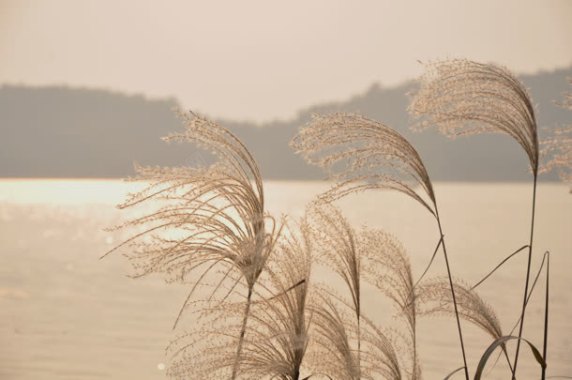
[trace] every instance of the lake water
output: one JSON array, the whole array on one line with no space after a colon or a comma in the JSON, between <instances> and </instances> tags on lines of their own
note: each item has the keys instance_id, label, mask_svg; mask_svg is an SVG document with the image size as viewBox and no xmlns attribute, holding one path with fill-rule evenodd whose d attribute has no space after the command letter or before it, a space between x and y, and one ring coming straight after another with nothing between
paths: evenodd
<instances>
[{"instance_id":1,"label":"lake water","mask_svg":"<svg viewBox=\"0 0 572 380\"><path fill-rule=\"evenodd\" d=\"M167 360L164 349L173 337L172 323L186 294L183 286L164 283L161 278L151 277L135 280L127 277L131 267L121 255L112 255L103 260L98 258L122 238L121 234L105 232L104 228L119 222L123 216L114 206L134 184L103 180L0 180L0 380L36 379L164 379ZM529 184L439 184L435 185L454 274L472 284L509 253L528 243L531 188ZM572 375L572 197L564 185L540 184L538 194L534 268L538 267L543 251L551 250L551 297L548 363L548 375ZM339 203L351 222L384 228L398 236L407 248L417 275L421 272L437 242L437 230L433 218L417 204L401 195L384 192L373 192L352 196ZM461 365L454 320L445 318L433 318L420 321L419 334L420 355L425 379L438 379ZM482 287L480 294L496 309L505 330L509 330L518 317L527 259L522 255ZM303 214L306 203L328 186L322 183L304 182L267 182L265 186L268 210L276 214L285 213L295 218ZM525 335L541 348L543 319L543 281L532 298L525 323ZM486 335L474 327L464 324L470 368L475 368L477 360L490 342ZM519 367L519 379L539 379L537 367L528 350L524 348ZM366 310L374 319L385 312L375 306L377 294L370 290L365 293ZM503 362L487 378L508 379ZM439 256L432 269L432 274L443 274L443 262Z\"/></svg>"}]
</instances>

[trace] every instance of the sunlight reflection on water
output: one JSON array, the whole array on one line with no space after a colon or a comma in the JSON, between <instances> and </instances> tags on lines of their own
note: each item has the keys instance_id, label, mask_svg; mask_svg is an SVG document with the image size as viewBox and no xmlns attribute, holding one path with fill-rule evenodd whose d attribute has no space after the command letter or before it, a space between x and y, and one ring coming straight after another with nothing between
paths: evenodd
<instances>
[{"instance_id":1,"label":"sunlight reflection on water","mask_svg":"<svg viewBox=\"0 0 572 380\"><path fill-rule=\"evenodd\" d=\"M120 232L107 232L103 229L119 222L123 214L113 206L122 201L127 191L137 190L142 185L112 180L0 180L0 379L151 379L164 378L166 359L164 349L174 335L170 329L187 289L178 285L166 285L161 278L154 276L135 281L125 276L131 271L128 262L118 254L99 261L100 256L125 236ZM434 185L439 201L454 273L472 283L510 252L527 242L531 188L526 184L438 184ZM540 254L546 249L553 251L549 372L554 375L571 374L572 333L569 327L572 316L572 296L568 289L569 268L572 264L572 198L564 185L541 184L539 190L535 266L540 260ZM385 228L399 237L408 249L416 274L424 267L437 239L434 223L429 214L412 201L400 195L387 193L366 193L339 202L350 221ZM459 359L455 333L449 319L431 319L420 323L421 357L426 379L438 378L457 366ZM499 273L490 285L483 286L482 293L495 308L506 329L516 320L515 305L521 297L524 260L517 257L512 267ZM266 182L265 186L267 207L275 215L286 213L295 219L303 214L306 203L328 186L322 183L302 182ZM541 342L542 318L542 293L538 291L532 299L524 332L536 342ZM467 326L469 365L473 368L489 340L478 330ZM379 304L377 293L365 287L366 312L382 321L386 312ZM520 379L537 378L535 365L528 359L522 366ZM432 271L436 274L444 274L439 256Z\"/></svg>"}]
</instances>

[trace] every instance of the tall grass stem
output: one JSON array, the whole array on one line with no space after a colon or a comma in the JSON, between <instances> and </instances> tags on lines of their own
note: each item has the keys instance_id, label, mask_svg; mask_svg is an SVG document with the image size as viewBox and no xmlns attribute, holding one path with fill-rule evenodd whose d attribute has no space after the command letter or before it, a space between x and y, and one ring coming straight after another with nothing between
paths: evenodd
<instances>
[{"instance_id":1,"label":"tall grass stem","mask_svg":"<svg viewBox=\"0 0 572 380\"><path fill-rule=\"evenodd\" d=\"M546 252L547 265L546 270L546 282L545 289L546 287L545 300L545 310L544 327L543 350L543 358L546 364L547 358L547 353L548 331L549 304L549 283L550 275L549 271L550 267L550 252ZM542 372L541 379L545 380L546 376L546 366L542 368Z\"/></svg>"},{"instance_id":2,"label":"tall grass stem","mask_svg":"<svg viewBox=\"0 0 572 380\"><path fill-rule=\"evenodd\" d=\"M535 170L533 185L532 206L531 226L530 233L529 251L527 267L527 271L524 290L523 304L522 306L520 323L519 327L519 331L515 356L514 365L512 375L512 380L516 380L516 374L518 362L521 341L524 323L524 320L527 303L528 295L528 287L529 285L533 245L535 219L536 198L537 186L537 175Z\"/></svg>"},{"instance_id":3,"label":"tall grass stem","mask_svg":"<svg viewBox=\"0 0 572 380\"><path fill-rule=\"evenodd\" d=\"M235 359L233 366L232 375L232 380L235 380L237 375L239 366L241 353L245 335L246 331L246 327L248 319L250 313L251 301L253 290L252 286L249 286L248 294L244 312L242 324Z\"/></svg>"},{"instance_id":4,"label":"tall grass stem","mask_svg":"<svg viewBox=\"0 0 572 380\"><path fill-rule=\"evenodd\" d=\"M436 217L438 225L441 238L443 251L446 265L447 272L451 290L456 320L460 342L463 359L465 376L467 380L469 380L469 373L466 358L465 348L463 338L461 325L458 310L455 292L452 277L450 266L447 253L446 245L438 211L436 206Z\"/></svg>"}]
</instances>

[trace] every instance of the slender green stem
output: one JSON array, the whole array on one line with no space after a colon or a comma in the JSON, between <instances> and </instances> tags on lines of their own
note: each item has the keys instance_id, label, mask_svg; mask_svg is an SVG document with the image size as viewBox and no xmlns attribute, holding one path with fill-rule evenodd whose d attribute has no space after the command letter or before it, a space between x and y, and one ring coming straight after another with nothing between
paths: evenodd
<instances>
[{"instance_id":1,"label":"slender green stem","mask_svg":"<svg viewBox=\"0 0 572 380\"><path fill-rule=\"evenodd\" d=\"M506 345L503 344L502 347L503 352L506 359L508 365L512 373L513 370L513 367L510 361L510 359L508 355L508 352L506 348Z\"/></svg>"},{"instance_id":2,"label":"slender green stem","mask_svg":"<svg viewBox=\"0 0 572 380\"><path fill-rule=\"evenodd\" d=\"M413 332L412 336L413 340L413 359L412 380L418 380L418 375L417 354L417 348L416 343L417 345L416 332L416 322L414 322L413 327Z\"/></svg>"},{"instance_id":3,"label":"slender green stem","mask_svg":"<svg viewBox=\"0 0 572 380\"><path fill-rule=\"evenodd\" d=\"M524 290L523 304L522 305L521 314L517 344L515 356L514 365L512 373L512 380L516 380L516 372L517 368L520 349L520 345L521 341L524 323L525 312L526 310L531 267L533 244L534 231L535 219L536 197L537 185L537 176L538 175L534 174L533 188L532 203L532 209L530 233L529 252L528 257L526 278Z\"/></svg>"},{"instance_id":4,"label":"slender green stem","mask_svg":"<svg viewBox=\"0 0 572 380\"><path fill-rule=\"evenodd\" d=\"M253 287L249 286L248 294L244 312L241 330L234 363L232 373L232 380L235 380L237 375L239 366L241 353L245 335L247 323L250 311L252 294L253 294Z\"/></svg>"},{"instance_id":5,"label":"slender green stem","mask_svg":"<svg viewBox=\"0 0 572 380\"><path fill-rule=\"evenodd\" d=\"M461 326L458 310L455 292L452 277L451 271L446 248L446 245L438 211L436 209L436 217L442 241L443 250L446 266L447 272L451 290L456 320L460 342L463 359L465 376L467 380L469 380L469 375L464 344Z\"/></svg>"},{"instance_id":6,"label":"slender green stem","mask_svg":"<svg viewBox=\"0 0 572 380\"><path fill-rule=\"evenodd\" d=\"M354 297L354 303L356 315L357 327L357 342L358 350L357 352L358 376L361 380L361 276L361 261L359 255L357 258L357 264L355 268L355 272L353 273L355 294Z\"/></svg>"},{"instance_id":7,"label":"slender green stem","mask_svg":"<svg viewBox=\"0 0 572 380\"><path fill-rule=\"evenodd\" d=\"M444 237L442 234L441 236L436 247L435 248L434 252L429 262L421 276L419 278L413 286L414 290L421 281L429 270L443 241Z\"/></svg>"},{"instance_id":8,"label":"slender green stem","mask_svg":"<svg viewBox=\"0 0 572 380\"><path fill-rule=\"evenodd\" d=\"M357 319L358 335L358 371L359 377L361 380L361 334L360 319L359 314Z\"/></svg>"},{"instance_id":9,"label":"slender green stem","mask_svg":"<svg viewBox=\"0 0 572 380\"><path fill-rule=\"evenodd\" d=\"M543 348L543 358L545 363L547 363L547 352L548 330L548 326L549 304L549 282L550 254L548 251L545 255L547 260L546 275L546 281L545 307L544 329ZM546 366L542 367L542 371L541 380L545 380L546 376Z\"/></svg>"},{"instance_id":10,"label":"slender green stem","mask_svg":"<svg viewBox=\"0 0 572 380\"><path fill-rule=\"evenodd\" d=\"M483 283L485 281L491 276L503 265L510 259L525 249L528 248L528 245L525 245L520 248L508 256L504 259L492 270L477 283L471 287L471 290L473 290Z\"/></svg>"}]
</instances>

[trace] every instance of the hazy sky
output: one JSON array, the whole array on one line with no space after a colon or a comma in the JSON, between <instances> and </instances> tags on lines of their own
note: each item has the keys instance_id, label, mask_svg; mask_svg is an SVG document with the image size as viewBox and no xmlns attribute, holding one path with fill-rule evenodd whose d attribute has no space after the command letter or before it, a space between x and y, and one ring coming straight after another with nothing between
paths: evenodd
<instances>
[{"instance_id":1,"label":"hazy sky","mask_svg":"<svg viewBox=\"0 0 572 380\"><path fill-rule=\"evenodd\" d=\"M282 1L260 0L255 1L47 0L0 0L0 83L39 85L60 84L113 89L155 97L173 96L180 100L181 105L213 116L257 120L292 117L298 109L319 102L345 99L364 90L375 81L390 86L416 76L423 70L420 61L451 57L463 57L505 64L515 71L528 73L572 65L572 0L386 1L352 1L330 0Z\"/></svg>"}]
</instances>

